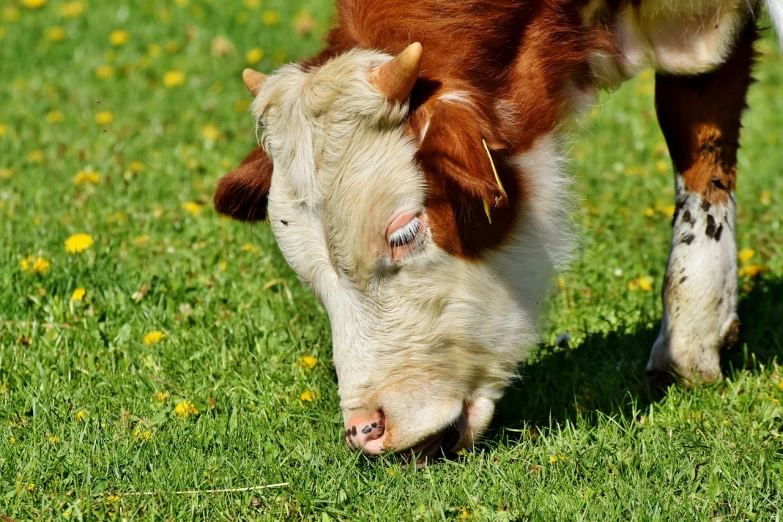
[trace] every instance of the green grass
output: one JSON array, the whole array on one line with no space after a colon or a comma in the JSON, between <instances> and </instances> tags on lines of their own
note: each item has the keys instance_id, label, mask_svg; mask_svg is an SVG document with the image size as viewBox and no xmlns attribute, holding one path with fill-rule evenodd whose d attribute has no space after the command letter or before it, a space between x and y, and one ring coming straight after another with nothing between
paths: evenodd
<instances>
[{"instance_id":1,"label":"green grass","mask_svg":"<svg viewBox=\"0 0 783 522\"><path fill-rule=\"evenodd\" d=\"M783 352L783 272L781 148L783 144L783 62L770 35L760 43L759 83L752 88L740 155L738 244L757 251L751 262L769 270L742 285L743 339L726 357L727 380L692 391L674 387L664 398L648 394L644 384L644 365L662 313L659 297L671 231L666 207L673 202L671 170L654 115L651 76L645 75L601 99L601 108L584 117L573 135L572 155L583 209L575 218L584 231L582 253L552 298L541 349L520 371L523 378L503 399L487 441L463 456L416 471L387 458L371 460L350 453L343 444L327 317L285 264L266 225L248 226L220 219L209 205L216 180L251 148L254 139L240 75L250 49L259 45L266 55L257 67L266 70L316 51L332 10L327 0L242 2L194 0L187 1L85 2L85 12L66 20L54 0L35 11L6 0L0 13L0 243L0 512L16 519L339 519L616 520L775 519L783 510L783 379L774 359ZM246 492L176 495L174 491L248 487L282 482L288 487ZM67 254L63 243L73 233L90 233L96 244L81 254ZM299 12L311 13L317 22L315 33L299 37L291 27ZM42 275L21 268L28 255L51 262ZM215 37L230 39L236 52L219 57L212 54ZM74 175L89 168L99 174L100 184L74 184ZM200 414L179 418L175 408L183 399L194 403ZM650 277L654 291L629 290L629 280ZM170 70L184 73L184 84L167 88L163 78ZM128 43L113 48L109 33L127 29ZM158 329L167 337L148 347L143 336ZM552 346L562 331L571 334L570 349ZM262 24L265 10L279 13L278 24ZM114 122L97 125L95 116L110 110ZM312 370L297 362L307 355L318 359ZM51 41L52 27L64 29L62 42ZM70 300L80 286L87 291L83 301ZM308 389L316 395L311 403L299 398Z\"/></svg>"}]
</instances>

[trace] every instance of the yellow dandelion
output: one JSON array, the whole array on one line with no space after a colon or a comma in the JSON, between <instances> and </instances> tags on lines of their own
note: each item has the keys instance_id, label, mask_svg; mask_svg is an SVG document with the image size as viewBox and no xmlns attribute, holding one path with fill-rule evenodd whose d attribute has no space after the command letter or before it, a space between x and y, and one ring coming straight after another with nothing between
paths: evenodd
<instances>
[{"instance_id":1,"label":"yellow dandelion","mask_svg":"<svg viewBox=\"0 0 783 522\"><path fill-rule=\"evenodd\" d=\"M61 111L57 110L53 110L46 114L46 121L51 124L60 123L65 120L65 116Z\"/></svg>"},{"instance_id":2,"label":"yellow dandelion","mask_svg":"<svg viewBox=\"0 0 783 522\"><path fill-rule=\"evenodd\" d=\"M315 367L317 363L317 359L312 356L303 356L297 360L296 364L304 369L304 370L309 371Z\"/></svg>"},{"instance_id":3,"label":"yellow dandelion","mask_svg":"<svg viewBox=\"0 0 783 522\"><path fill-rule=\"evenodd\" d=\"M160 45L156 44L150 44L147 49L147 54L151 57L157 57L161 55L162 53L162 49Z\"/></svg>"},{"instance_id":4,"label":"yellow dandelion","mask_svg":"<svg viewBox=\"0 0 783 522\"><path fill-rule=\"evenodd\" d=\"M8 22L14 22L18 20L20 15L19 9L11 4L10 6L6 6L3 10L3 19Z\"/></svg>"},{"instance_id":5,"label":"yellow dandelion","mask_svg":"<svg viewBox=\"0 0 783 522\"><path fill-rule=\"evenodd\" d=\"M60 13L63 18L68 19L76 17L82 14L84 10L84 4L80 1L71 1L63 4L60 8Z\"/></svg>"},{"instance_id":6,"label":"yellow dandelion","mask_svg":"<svg viewBox=\"0 0 783 522\"><path fill-rule=\"evenodd\" d=\"M8 126L5 124L1 124L0 122L0 138L1 138L6 134L8 130Z\"/></svg>"},{"instance_id":7,"label":"yellow dandelion","mask_svg":"<svg viewBox=\"0 0 783 522\"><path fill-rule=\"evenodd\" d=\"M0 179L10 179L13 173L11 169L5 168L0 168Z\"/></svg>"},{"instance_id":8,"label":"yellow dandelion","mask_svg":"<svg viewBox=\"0 0 783 522\"><path fill-rule=\"evenodd\" d=\"M549 463L556 463L558 460L556 456L550 456L548 460L549 460Z\"/></svg>"},{"instance_id":9,"label":"yellow dandelion","mask_svg":"<svg viewBox=\"0 0 783 522\"><path fill-rule=\"evenodd\" d=\"M36 259L32 261L29 265L29 269L32 273L39 274L44 274L49 271L51 266L51 262L41 257L37 257Z\"/></svg>"},{"instance_id":10,"label":"yellow dandelion","mask_svg":"<svg viewBox=\"0 0 783 522\"><path fill-rule=\"evenodd\" d=\"M652 284L653 280L648 277L641 277L632 280L628 282L628 289L632 291L641 290L646 292L650 292L653 288Z\"/></svg>"},{"instance_id":11,"label":"yellow dandelion","mask_svg":"<svg viewBox=\"0 0 783 522\"><path fill-rule=\"evenodd\" d=\"M145 165L141 162L139 161L132 161L129 166L130 170L135 173L141 172L145 169Z\"/></svg>"},{"instance_id":12,"label":"yellow dandelion","mask_svg":"<svg viewBox=\"0 0 783 522\"><path fill-rule=\"evenodd\" d=\"M191 201L183 204L182 207L183 209L192 215L197 216L201 214L202 206L195 202Z\"/></svg>"},{"instance_id":13,"label":"yellow dandelion","mask_svg":"<svg viewBox=\"0 0 783 522\"><path fill-rule=\"evenodd\" d=\"M312 402L315 398L315 393L311 390L306 390L300 394L299 399L300 401L305 402Z\"/></svg>"},{"instance_id":14,"label":"yellow dandelion","mask_svg":"<svg viewBox=\"0 0 783 522\"><path fill-rule=\"evenodd\" d=\"M191 416L195 416L199 414L199 411L193 403L187 400L183 400L178 402L174 410L175 415L181 418L187 418Z\"/></svg>"},{"instance_id":15,"label":"yellow dandelion","mask_svg":"<svg viewBox=\"0 0 783 522\"><path fill-rule=\"evenodd\" d=\"M4 27L0 26L0 40L1 40L5 37L6 31Z\"/></svg>"},{"instance_id":16,"label":"yellow dandelion","mask_svg":"<svg viewBox=\"0 0 783 522\"><path fill-rule=\"evenodd\" d=\"M777 383L778 388L783 391L783 380L782 380Z\"/></svg>"},{"instance_id":17,"label":"yellow dandelion","mask_svg":"<svg viewBox=\"0 0 783 522\"><path fill-rule=\"evenodd\" d=\"M84 298L86 294L86 289L82 287L79 287L74 290L71 297L71 301L82 301Z\"/></svg>"},{"instance_id":18,"label":"yellow dandelion","mask_svg":"<svg viewBox=\"0 0 783 522\"><path fill-rule=\"evenodd\" d=\"M752 264L740 268L737 275L741 278L753 279L761 274L769 271L769 268L763 265L756 264Z\"/></svg>"},{"instance_id":19,"label":"yellow dandelion","mask_svg":"<svg viewBox=\"0 0 783 522\"><path fill-rule=\"evenodd\" d=\"M165 46L166 50L169 54L175 54L181 51L181 45L176 41L172 40L167 42Z\"/></svg>"},{"instance_id":20,"label":"yellow dandelion","mask_svg":"<svg viewBox=\"0 0 783 522\"><path fill-rule=\"evenodd\" d=\"M675 213L676 207L675 205L669 205L663 208L662 214L667 217L673 217L674 213Z\"/></svg>"},{"instance_id":21,"label":"yellow dandelion","mask_svg":"<svg viewBox=\"0 0 783 522\"><path fill-rule=\"evenodd\" d=\"M249 9L253 10L257 10L260 8L261 4L261 0L244 0L244 5Z\"/></svg>"},{"instance_id":22,"label":"yellow dandelion","mask_svg":"<svg viewBox=\"0 0 783 522\"><path fill-rule=\"evenodd\" d=\"M280 20L280 15L278 11L265 11L262 15L262 23L269 26L278 24Z\"/></svg>"},{"instance_id":23,"label":"yellow dandelion","mask_svg":"<svg viewBox=\"0 0 783 522\"><path fill-rule=\"evenodd\" d=\"M79 185L88 184L96 185L100 183L100 178L99 174L93 171L79 171L74 177L73 181L75 185Z\"/></svg>"},{"instance_id":24,"label":"yellow dandelion","mask_svg":"<svg viewBox=\"0 0 783 522\"><path fill-rule=\"evenodd\" d=\"M27 154L26 159L31 162L37 163L41 163L45 160L45 156L42 151L36 149L32 151Z\"/></svg>"},{"instance_id":25,"label":"yellow dandelion","mask_svg":"<svg viewBox=\"0 0 783 522\"><path fill-rule=\"evenodd\" d=\"M64 40L66 36L65 30L62 27L57 26L47 29L47 35L50 40L54 42L60 42Z\"/></svg>"},{"instance_id":26,"label":"yellow dandelion","mask_svg":"<svg viewBox=\"0 0 783 522\"><path fill-rule=\"evenodd\" d=\"M259 253L259 248L254 245L250 243L247 243L243 245L243 250L250 253L257 254Z\"/></svg>"},{"instance_id":27,"label":"yellow dandelion","mask_svg":"<svg viewBox=\"0 0 783 522\"><path fill-rule=\"evenodd\" d=\"M768 207L771 203L771 198L772 194L770 189L764 189L760 194L759 198L759 202L763 205Z\"/></svg>"},{"instance_id":28,"label":"yellow dandelion","mask_svg":"<svg viewBox=\"0 0 783 522\"><path fill-rule=\"evenodd\" d=\"M166 402L169 396L169 392L156 392L154 397L157 402L162 404Z\"/></svg>"},{"instance_id":29,"label":"yellow dandelion","mask_svg":"<svg viewBox=\"0 0 783 522\"><path fill-rule=\"evenodd\" d=\"M113 46L118 47L127 44L130 38L130 34L125 30L115 30L110 34L109 39L110 42Z\"/></svg>"},{"instance_id":30,"label":"yellow dandelion","mask_svg":"<svg viewBox=\"0 0 783 522\"><path fill-rule=\"evenodd\" d=\"M755 250L751 248L744 248L738 252L738 258L741 263L746 263L750 261L756 254Z\"/></svg>"},{"instance_id":31,"label":"yellow dandelion","mask_svg":"<svg viewBox=\"0 0 783 522\"><path fill-rule=\"evenodd\" d=\"M219 128L214 124L211 123L201 128L202 136L208 141L216 141L221 136L221 132Z\"/></svg>"},{"instance_id":32,"label":"yellow dandelion","mask_svg":"<svg viewBox=\"0 0 783 522\"><path fill-rule=\"evenodd\" d=\"M171 88L183 85L185 82L185 74L180 71L169 71L164 74L163 79L163 85L167 88Z\"/></svg>"},{"instance_id":33,"label":"yellow dandelion","mask_svg":"<svg viewBox=\"0 0 783 522\"><path fill-rule=\"evenodd\" d=\"M133 435L136 442L149 442L152 438L151 431L147 430L143 430L137 427L134 431Z\"/></svg>"},{"instance_id":34,"label":"yellow dandelion","mask_svg":"<svg viewBox=\"0 0 783 522\"><path fill-rule=\"evenodd\" d=\"M652 217L655 215L655 211L654 208L650 207L647 207L644 212L644 215L647 217Z\"/></svg>"},{"instance_id":35,"label":"yellow dandelion","mask_svg":"<svg viewBox=\"0 0 783 522\"><path fill-rule=\"evenodd\" d=\"M80 410L75 414L74 419L78 422L84 422L86 414L84 410Z\"/></svg>"},{"instance_id":36,"label":"yellow dandelion","mask_svg":"<svg viewBox=\"0 0 783 522\"><path fill-rule=\"evenodd\" d=\"M106 497L106 503L107 505L115 503L119 501L120 499L120 495L116 494L111 494Z\"/></svg>"},{"instance_id":37,"label":"yellow dandelion","mask_svg":"<svg viewBox=\"0 0 783 522\"><path fill-rule=\"evenodd\" d=\"M61 438L56 435L49 434L47 437L49 443L52 444L56 444L61 442Z\"/></svg>"},{"instance_id":38,"label":"yellow dandelion","mask_svg":"<svg viewBox=\"0 0 783 522\"><path fill-rule=\"evenodd\" d=\"M219 269L224 272L226 271L228 267L228 263L225 261L220 261L218 264Z\"/></svg>"},{"instance_id":39,"label":"yellow dandelion","mask_svg":"<svg viewBox=\"0 0 783 522\"><path fill-rule=\"evenodd\" d=\"M15 437L11 436L9 440L10 445L14 445L16 442L16 441Z\"/></svg>"},{"instance_id":40,"label":"yellow dandelion","mask_svg":"<svg viewBox=\"0 0 783 522\"><path fill-rule=\"evenodd\" d=\"M27 491L30 492L34 491L36 487L35 483L28 483L26 487ZM59 442L59 438L55 436L56 442Z\"/></svg>"},{"instance_id":41,"label":"yellow dandelion","mask_svg":"<svg viewBox=\"0 0 783 522\"><path fill-rule=\"evenodd\" d=\"M260 62L264 56L264 52L262 48L257 47L250 50L246 53L246 59L248 64L254 65Z\"/></svg>"},{"instance_id":42,"label":"yellow dandelion","mask_svg":"<svg viewBox=\"0 0 783 522\"><path fill-rule=\"evenodd\" d=\"M669 171L669 163L663 160L658 160L655 165L656 171L660 174L667 174Z\"/></svg>"},{"instance_id":43,"label":"yellow dandelion","mask_svg":"<svg viewBox=\"0 0 783 522\"><path fill-rule=\"evenodd\" d=\"M135 246L145 246L148 244L150 237L149 235L142 235L134 238L132 241Z\"/></svg>"},{"instance_id":44,"label":"yellow dandelion","mask_svg":"<svg viewBox=\"0 0 783 522\"><path fill-rule=\"evenodd\" d=\"M167 335L161 331L156 330L147 333L143 338L144 344L148 346L152 346L158 343L163 340Z\"/></svg>"},{"instance_id":45,"label":"yellow dandelion","mask_svg":"<svg viewBox=\"0 0 783 522\"><path fill-rule=\"evenodd\" d=\"M115 72L114 68L111 65L105 64L100 66L96 70L96 76L100 79L108 79L114 76Z\"/></svg>"},{"instance_id":46,"label":"yellow dandelion","mask_svg":"<svg viewBox=\"0 0 783 522\"><path fill-rule=\"evenodd\" d=\"M46 0L22 0L21 3L23 6L29 9L34 9L32 10L38 9L42 7L46 4Z\"/></svg>"},{"instance_id":47,"label":"yellow dandelion","mask_svg":"<svg viewBox=\"0 0 783 522\"><path fill-rule=\"evenodd\" d=\"M100 125L107 125L111 124L114 120L114 116L112 112L108 111L101 111L95 115L95 122Z\"/></svg>"},{"instance_id":48,"label":"yellow dandelion","mask_svg":"<svg viewBox=\"0 0 783 522\"><path fill-rule=\"evenodd\" d=\"M94 244L94 240L89 234L83 233L72 234L65 242L64 245L66 252L76 254L84 252Z\"/></svg>"}]
</instances>

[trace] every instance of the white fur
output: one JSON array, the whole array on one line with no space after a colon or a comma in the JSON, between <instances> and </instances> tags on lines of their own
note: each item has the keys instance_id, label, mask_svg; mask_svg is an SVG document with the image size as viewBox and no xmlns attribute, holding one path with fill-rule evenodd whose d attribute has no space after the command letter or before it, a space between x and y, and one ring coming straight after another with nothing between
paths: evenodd
<instances>
[{"instance_id":1,"label":"white fur","mask_svg":"<svg viewBox=\"0 0 783 522\"><path fill-rule=\"evenodd\" d=\"M639 7L625 2L611 21L617 55L596 52L591 58L591 68L600 88L612 88L648 67L671 74L694 75L710 71L723 63L733 50L736 37L751 13L747 0L644 0ZM604 0L593 0L582 13L583 19L588 24L597 23L601 10L605 9ZM772 3L782 0L767 0Z\"/></svg>"},{"instance_id":2,"label":"white fur","mask_svg":"<svg viewBox=\"0 0 783 522\"><path fill-rule=\"evenodd\" d=\"M568 184L557 140L551 136L542 137L529 152L515 159L520 176L536 177L535 194L524 203L510 241L477 263L446 254L427 233L420 249L397 264L389 256L384 233L391 219L401 212L425 212L426 187L413 159L415 150L401 125L405 107L395 107L376 92L366 79L367 69L389 58L376 52L356 51L336 58L311 73L290 66L268 80L254 104L254 114L262 120L264 144L275 165L268 207L270 223L284 256L303 282L310 286L324 305L330 318L341 405L346 421L353 413L383 410L387 421L383 444L386 451L408 448L462 418L471 421L462 444L471 443L485 428L491 418L492 404L500 397L517 364L536 342L538 317L554 265L567 259L571 245L565 200ZM463 94L451 93L446 101L465 102Z\"/></svg>"},{"instance_id":3,"label":"white fur","mask_svg":"<svg viewBox=\"0 0 783 522\"><path fill-rule=\"evenodd\" d=\"M735 203L733 195L725 204L708 204L697 194L686 190L681 175L677 175L676 187L679 210L676 216L663 292L664 315L659 336L654 345L647 367L648 371L674 371L687 380L714 380L720 376L720 351L726 339L738 327L737 307L737 256L734 233L735 217Z\"/></svg>"}]
</instances>

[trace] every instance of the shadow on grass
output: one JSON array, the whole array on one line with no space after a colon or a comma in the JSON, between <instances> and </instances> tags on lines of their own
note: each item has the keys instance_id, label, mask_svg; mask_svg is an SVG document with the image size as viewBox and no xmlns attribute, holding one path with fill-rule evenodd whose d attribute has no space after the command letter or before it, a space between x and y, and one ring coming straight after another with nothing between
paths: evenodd
<instances>
[{"instance_id":1,"label":"shadow on grass","mask_svg":"<svg viewBox=\"0 0 783 522\"><path fill-rule=\"evenodd\" d=\"M607 334L589 334L579 346L564 348L548 346L542 347L534 359L520 368L521 381L514 384L499 403L487 441L495 441L505 438L514 439L521 435L514 430L525 427L545 428L569 421L573 423L579 415L592 424L598 412L608 415L626 416L645 409L664 395L650 389L647 383L645 367L650 350L658 332L656 327L632 332L614 332ZM742 328L739 343L723 355L724 373L728 375L734 370L758 368L757 364L768 365L783 354L783 280L762 281L741 299L739 312Z\"/></svg>"}]
</instances>

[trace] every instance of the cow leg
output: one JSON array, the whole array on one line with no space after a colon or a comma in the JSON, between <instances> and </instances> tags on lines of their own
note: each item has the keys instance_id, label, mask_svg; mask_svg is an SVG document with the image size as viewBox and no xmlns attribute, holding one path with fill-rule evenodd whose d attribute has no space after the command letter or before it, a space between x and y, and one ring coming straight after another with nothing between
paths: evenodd
<instances>
[{"instance_id":1,"label":"cow leg","mask_svg":"<svg viewBox=\"0 0 783 522\"><path fill-rule=\"evenodd\" d=\"M746 106L746 93L752 81L753 44L757 36L756 23L750 22L741 33L734 53L721 67L709 73L689 77L658 74L656 78L656 104L658 119L668 145L675 169L676 204L670 253L663 288L663 317L659 335L654 344L647 367L652 385L664 385L672 375L685 382L714 381L720 377L720 349L736 341L739 330L737 308L737 257L735 237L735 185L741 114Z\"/></svg>"}]
</instances>

